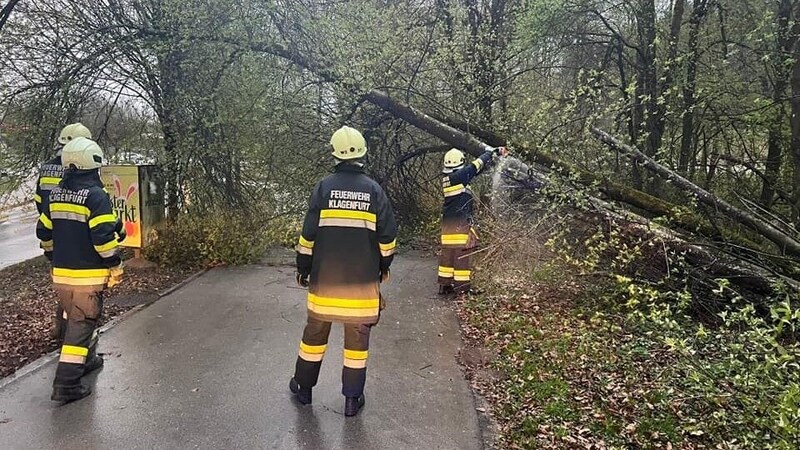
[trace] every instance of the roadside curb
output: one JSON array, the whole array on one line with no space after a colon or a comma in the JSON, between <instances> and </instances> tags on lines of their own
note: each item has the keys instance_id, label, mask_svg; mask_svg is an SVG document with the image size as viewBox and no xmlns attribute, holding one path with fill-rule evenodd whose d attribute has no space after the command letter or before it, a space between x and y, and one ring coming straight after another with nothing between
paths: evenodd
<instances>
[{"instance_id":1,"label":"roadside curb","mask_svg":"<svg viewBox=\"0 0 800 450\"><path fill-rule=\"evenodd\" d=\"M162 292L158 293L159 299L171 294L182 288L191 282L195 280L212 269L207 267L191 275L184 280L171 287L168 288ZM155 300L148 303L139 306L148 306L158 300Z\"/></svg>"},{"instance_id":2,"label":"roadside curb","mask_svg":"<svg viewBox=\"0 0 800 450\"><path fill-rule=\"evenodd\" d=\"M103 334L126 319L165 297L179 290L211 270L210 268L204 268L178 283L159 293L157 299L138 305L127 311L117 316L98 329L98 334ZM25 365L7 377L0 379L0 390L17 381L33 373L59 356L59 350L54 350Z\"/></svg>"}]
</instances>

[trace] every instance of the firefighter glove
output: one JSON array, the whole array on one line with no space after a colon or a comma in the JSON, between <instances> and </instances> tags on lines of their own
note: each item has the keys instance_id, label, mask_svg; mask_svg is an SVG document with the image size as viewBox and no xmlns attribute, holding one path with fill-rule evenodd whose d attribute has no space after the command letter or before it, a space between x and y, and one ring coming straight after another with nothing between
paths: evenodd
<instances>
[{"instance_id":1,"label":"firefighter glove","mask_svg":"<svg viewBox=\"0 0 800 450\"><path fill-rule=\"evenodd\" d=\"M298 272L296 275L296 279L298 286L302 287L303 288L307 288L309 285L309 279L308 281L309 275L307 274L302 274Z\"/></svg>"},{"instance_id":2,"label":"firefighter glove","mask_svg":"<svg viewBox=\"0 0 800 450\"><path fill-rule=\"evenodd\" d=\"M124 226L122 228L121 226L117 232L117 242L120 243L124 241L126 239L127 235Z\"/></svg>"},{"instance_id":3,"label":"firefighter glove","mask_svg":"<svg viewBox=\"0 0 800 450\"><path fill-rule=\"evenodd\" d=\"M390 273L389 269L387 269L382 271L381 272L380 277L381 283L384 283L389 281L390 279Z\"/></svg>"},{"instance_id":4,"label":"firefighter glove","mask_svg":"<svg viewBox=\"0 0 800 450\"><path fill-rule=\"evenodd\" d=\"M52 262L53 256L53 252L51 251L45 251L44 254L48 261Z\"/></svg>"},{"instance_id":5,"label":"firefighter glove","mask_svg":"<svg viewBox=\"0 0 800 450\"><path fill-rule=\"evenodd\" d=\"M506 147L500 146L502 147L497 147L493 149L494 156L499 157L503 157L508 155L509 153L508 149Z\"/></svg>"},{"instance_id":6,"label":"firefighter glove","mask_svg":"<svg viewBox=\"0 0 800 450\"><path fill-rule=\"evenodd\" d=\"M107 288L111 288L117 285L121 282L123 275L123 267L121 263L118 266L110 268L110 274L109 279L107 283Z\"/></svg>"}]
</instances>

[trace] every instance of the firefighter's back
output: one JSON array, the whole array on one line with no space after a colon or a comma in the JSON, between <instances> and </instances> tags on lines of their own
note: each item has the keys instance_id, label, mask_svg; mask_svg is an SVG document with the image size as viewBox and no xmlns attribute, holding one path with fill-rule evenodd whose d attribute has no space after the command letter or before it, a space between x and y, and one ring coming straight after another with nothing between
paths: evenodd
<instances>
[{"instance_id":1,"label":"firefighter's back","mask_svg":"<svg viewBox=\"0 0 800 450\"><path fill-rule=\"evenodd\" d=\"M82 183L73 183L67 186L60 185L51 190L48 203L53 227L53 240L59 244L54 247L53 256L53 269L63 269L77 272L73 275L78 275L80 271L95 269L106 269L107 267L94 244L91 233L90 221L100 216L92 212L99 210L99 203L108 201L108 197L101 187L84 182ZM64 284L73 284L69 282Z\"/></svg>"},{"instance_id":2,"label":"firefighter's back","mask_svg":"<svg viewBox=\"0 0 800 450\"><path fill-rule=\"evenodd\" d=\"M377 227L381 205L385 200L385 194L377 183L360 171L351 171L345 168L329 176L320 182L317 192L320 203L319 227L314 249L314 259L312 267L310 292L313 296L310 303L319 317L334 321L363 320L358 313L377 312L379 270L381 257L378 240ZM375 302L374 308L362 308L370 302ZM352 300L346 303L335 300ZM354 303L364 301L363 305Z\"/></svg>"}]
</instances>

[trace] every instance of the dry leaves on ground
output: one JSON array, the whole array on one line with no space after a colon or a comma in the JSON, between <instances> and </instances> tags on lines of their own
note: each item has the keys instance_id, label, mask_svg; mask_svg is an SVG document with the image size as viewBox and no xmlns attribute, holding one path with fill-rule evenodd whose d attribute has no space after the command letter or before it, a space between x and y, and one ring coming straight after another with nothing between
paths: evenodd
<instances>
[{"instance_id":1,"label":"dry leaves on ground","mask_svg":"<svg viewBox=\"0 0 800 450\"><path fill-rule=\"evenodd\" d=\"M10 375L24 365L51 351L56 350L56 342L51 336L54 312L57 300L51 285L48 262L41 257L4 269L0 271L0 377ZM105 297L103 323L138 305L150 302L158 298L158 293L186 279L193 271L168 270L161 268L140 269L128 267L122 284L108 291Z\"/></svg>"}]
</instances>

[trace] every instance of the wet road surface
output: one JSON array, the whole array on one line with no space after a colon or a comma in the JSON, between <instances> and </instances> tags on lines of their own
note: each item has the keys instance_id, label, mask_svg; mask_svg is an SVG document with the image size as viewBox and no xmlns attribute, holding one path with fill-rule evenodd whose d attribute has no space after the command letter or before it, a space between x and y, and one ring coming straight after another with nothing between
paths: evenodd
<instances>
[{"instance_id":1,"label":"wet road surface","mask_svg":"<svg viewBox=\"0 0 800 450\"><path fill-rule=\"evenodd\" d=\"M345 418L342 413L344 400L340 393L342 329L335 324L312 406L297 406L287 391L305 318L305 291L294 287L293 267L268 265L215 269L113 327L101 337L100 350L107 353L105 369L89 378L96 392L80 401L57 408L48 400L55 364L51 362L0 387L0 447L9 449L194 448L335 449L478 449L482 443L473 397L455 358L461 343L456 319L450 307L435 297L436 261L412 256L397 257L389 285L383 288L389 305L372 333L366 392L367 404L358 417Z\"/></svg>"},{"instance_id":2,"label":"wet road surface","mask_svg":"<svg viewBox=\"0 0 800 450\"><path fill-rule=\"evenodd\" d=\"M42 254L38 240L35 235L35 227L38 216L32 204L28 206L17 208L9 212L0 212L0 269L35 257Z\"/></svg>"}]
</instances>

